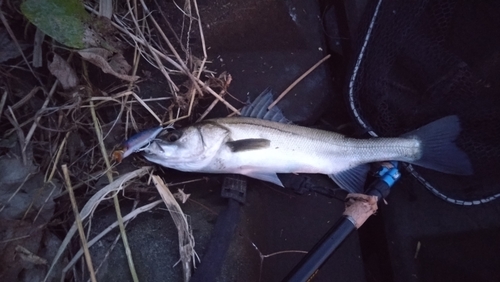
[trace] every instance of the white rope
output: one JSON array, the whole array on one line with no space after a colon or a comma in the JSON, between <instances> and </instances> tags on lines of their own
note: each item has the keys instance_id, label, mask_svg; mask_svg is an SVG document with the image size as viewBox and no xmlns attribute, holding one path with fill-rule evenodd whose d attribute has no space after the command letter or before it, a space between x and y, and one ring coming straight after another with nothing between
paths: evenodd
<instances>
[{"instance_id":1,"label":"white rope","mask_svg":"<svg viewBox=\"0 0 500 282\"><path fill-rule=\"evenodd\" d=\"M372 35L373 29L379 13L380 7L383 1L384 0L379 0L375 9L360 51L349 82L349 103L351 110L359 125L363 127L372 137L379 137L374 131L370 129L367 123L363 119L357 109L354 100L354 85L356 81L368 44ZM470 206L484 204L500 198L500 193L477 200L467 201L455 199L447 196L439 191L427 181L415 170L411 164L406 164L406 170L412 174L424 187L437 197L447 202L457 205Z\"/></svg>"}]
</instances>

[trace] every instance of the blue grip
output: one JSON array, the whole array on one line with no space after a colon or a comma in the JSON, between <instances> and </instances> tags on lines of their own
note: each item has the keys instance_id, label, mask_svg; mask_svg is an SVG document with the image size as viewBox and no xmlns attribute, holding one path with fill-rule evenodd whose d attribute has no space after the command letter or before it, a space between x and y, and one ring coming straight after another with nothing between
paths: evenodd
<instances>
[{"instance_id":1,"label":"blue grip","mask_svg":"<svg viewBox=\"0 0 500 282\"><path fill-rule=\"evenodd\" d=\"M400 174L398 169L394 167L389 169L385 168L378 174L381 175L381 180L385 182L389 187L392 187L396 181L400 178L401 174Z\"/></svg>"}]
</instances>

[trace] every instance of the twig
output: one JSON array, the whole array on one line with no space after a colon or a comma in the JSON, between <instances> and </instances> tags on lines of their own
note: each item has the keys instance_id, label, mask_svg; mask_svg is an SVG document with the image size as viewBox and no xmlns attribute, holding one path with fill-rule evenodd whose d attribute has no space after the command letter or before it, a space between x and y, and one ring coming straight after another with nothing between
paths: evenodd
<instances>
[{"instance_id":1,"label":"twig","mask_svg":"<svg viewBox=\"0 0 500 282\"><path fill-rule=\"evenodd\" d=\"M57 163L58 163L65 146L69 136L70 132L68 132L61 143L55 157L54 162L51 173L50 173L48 178L47 179L47 174L48 170L45 174L43 184L38 191L34 199L33 198L25 213L23 219L27 217L29 212L35 203L35 202L40 195L41 195L43 190L48 186L46 185L50 183L53 185L52 190L45 200L44 204L39 208L37 213L34 219L33 220L34 223L42 211L44 206L47 201L47 199L51 197L52 193L54 193L56 186L50 182L54 176L54 174L57 168Z\"/></svg>"},{"instance_id":2,"label":"twig","mask_svg":"<svg viewBox=\"0 0 500 282\"><path fill-rule=\"evenodd\" d=\"M130 213L123 217L124 223L134 218L138 215L142 213L150 210L163 202L161 199L156 201L138 208L130 212ZM89 247L93 246L96 243L103 237L110 232L120 224L116 221L110 225L100 233L93 238L93 239L88 242ZM73 257L63 270L63 274L67 272L78 260L83 254L83 250L81 248Z\"/></svg>"},{"instance_id":3,"label":"twig","mask_svg":"<svg viewBox=\"0 0 500 282\"><path fill-rule=\"evenodd\" d=\"M173 187L175 186L187 184L196 182L203 181L207 182L208 179L206 177L202 177L202 178L195 179L179 182L173 183L169 183L168 185L169 187Z\"/></svg>"},{"instance_id":4,"label":"twig","mask_svg":"<svg viewBox=\"0 0 500 282\"><path fill-rule=\"evenodd\" d=\"M147 104L136 94L132 92L132 94L143 107L160 123L158 124L162 124L162 122L161 120Z\"/></svg>"},{"instance_id":5,"label":"twig","mask_svg":"<svg viewBox=\"0 0 500 282\"><path fill-rule=\"evenodd\" d=\"M218 94L208 86L202 81L200 79L196 79L196 80L198 83L199 84L211 94L225 105L235 113L235 114L240 115L241 115L240 111L230 104Z\"/></svg>"},{"instance_id":6,"label":"twig","mask_svg":"<svg viewBox=\"0 0 500 282\"><path fill-rule=\"evenodd\" d=\"M192 28L193 22L192 11L191 6L191 2L191 0L184 1L184 8L182 11L189 14L185 16L188 18L188 26L186 34L186 45L185 43L186 48L185 57L186 55L185 61L187 65L190 54L190 42L191 36L190 36ZM177 5L176 1L173 1L175 5ZM183 18L183 23L185 19L186 18Z\"/></svg>"},{"instance_id":7,"label":"twig","mask_svg":"<svg viewBox=\"0 0 500 282\"><path fill-rule=\"evenodd\" d=\"M3 13L4 12L0 12L0 20L3 24L16 46L24 61L35 78L36 78L40 85L43 85L42 81L39 78L31 67L31 65L26 57L15 36L8 22Z\"/></svg>"},{"instance_id":8,"label":"twig","mask_svg":"<svg viewBox=\"0 0 500 282\"><path fill-rule=\"evenodd\" d=\"M197 77L193 76L189 71L189 70L182 60L177 52L156 21L151 17L152 22L158 30L160 34L171 50L174 55L177 59L180 65L177 65L179 70L183 72L190 77L190 79L200 85L217 99L223 103L230 109L240 115L240 112L219 95ZM141 0L143 7L146 11L149 11L143 0ZM151 47L151 51L155 51L153 47ZM199 91L201 95L201 90L199 90ZM168 58L167 56L164 57ZM206 55L206 51L205 52Z\"/></svg>"},{"instance_id":9,"label":"twig","mask_svg":"<svg viewBox=\"0 0 500 282\"><path fill-rule=\"evenodd\" d=\"M174 119L170 119L170 120L162 124L162 126L165 125L171 124L179 121L183 119L187 118L191 116L192 109L194 104L195 95L195 91L193 88L191 91L190 105L189 103L188 113L185 115L181 117L178 117Z\"/></svg>"},{"instance_id":10,"label":"twig","mask_svg":"<svg viewBox=\"0 0 500 282\"><path fill-rule=\"evenodd\" d=\"M116 23L112 22L112 25L119 30L129 36L135 41L140 44L145 46L149 46L150 51L151 51L174 66L175 68L189 76L191 79L201 86L217 99L223 103L227 107L236 114L240 114L239 110L238 110L221 97L214 91L202 81L199 78L195 77L188 71L186 65L182 66L169 57L167 56L157 49L153 47L148 45L145 41L127 31L127 30ZM97 13L95 10L88 6L85 7L93 13Z\"/></svg>"},{"instance_id":11,"label":"twig","mask_svg":"<svg viewBox=\"0 0 500 282\"><path fill-rule=\"evenodd\" d=\"M200 71L197 77L200 78L200 75L199 75L203 69L207 59L208 55L207 56L206 45L203 30L200 16L198 7L197 2L196 0L193 0L197 17L198 24L200 33L200 36L202 44L203 55L204 57L200 66Z\"/></svg>"},{"instance_id":12,"label":"twig","mask_svg":"<svg viewBox=\"0 0 500 282\"><path fill-rule=\"evenodd\" d=\"M177 97L177 93L179 90L175 83L171 80L170 76L166 71L161 62L158 56L155 52L152 52L151 48L154 48L149 44L143 44L146 48L150 50L150 52L154 59L156 63L158 68L162 73L165 77L169 83L170 86L175 97ZM145 37L138 24L137 20L133 16L133 21L137 31L142 38L146 38ZM132 8L130 5L130 1L128 0L127 3L129 11L132 15ZM150 14L149 10L145 9L146 14ZM157 29L161 30L161 27ZM146 42L146 40L143 41Z\"/></svg>"},{"instance_id":13,"label":"twig","mask_svg":"<svg viewBox=\"0 0 500 282\"><path fill-rule=\"evenodd\" d=\"M92 97L88 100L106 102L114 102L118 104L121 104L122 102L112 97L106 97L100 96L98 97ZM160 97L158 98L145 98L147 99L140 98L144 102L155 102L164 101L172 99L171 97ZM130 101L126 101L126 104L132 104L139 103L141 102L132 100ZM82 105L81 108L87 108L91 106L88 106ZM98 107L103 103L98 103L94 106ZM131 91L130 94L132 93ZM125 97L120 97L123 98Z\"/></svg>"},{"instance_id":14,"label":"twig","mask_svg":"<svg viewBox=\"0 0 500 282\"><path fill-rule=\"evenodd\" d=\"M130 180L141 177L150 171L151 167L143 167L129 173L123 175L119 178L113 182L107 185L103 188L99 190L89 199L85 205L81 210L80 214L83 221L92 214L100 202L110 193L115 192L115 193L127 187L131 183ZM75 222L67 233L57 252L49 269L43 281L46 282L54 267L57 262L70 242L77 229Z\"/></svg>"},{"instance_id":15,"label":"twig","mask_svg":"<svg viewBox=\"0 0 500 282\"><path fill-rule=\"evenodd\" d=\"M113 14L113 1L111 0L99 0L99 10L100 16L107 17L105 18L111 19L111 18Z\"/></svg>"},{"instance_id":16,"label":"twig","mask_svg":"<svg viewBox=\"0 0 500 282\"><path fill-rule=\"evenodd\" d=\"M8 98L8 94L7 90L5 90L0 101L0 120L1 120L3 112L4 107L6 102L7 96Z\"/></svg>"},{"instance_id":17,"label":"twig","mask_svg":"<svg viewBox=\"0 0 500 282\"><path fill-rule=\"evenodd\" d=\"M55 191L57 187L57 186L52 183L52 182L48 182L52 185L52 188L51 192L47 196L41 207L39 208L37 213L33 220L33 222L37 222L36 221L38 217L44 209L45 206L49 200L52 200L52 196ZM45 184L44 187L42 187L39 191L39 195L45 187Z\"/></svg>"},{"instance_id":18,"label":"twig","mask_svg":"<svg viewBox=\"0 0 500 282\"><path fill-rule=\"evenodd\" d=\"M92 261L90 255L88 248L87 242L82 223L78 209L76 201L72 188L68 170L66 165L62 165L62 168L66 184L70 197L71 202L76 222L81 240L83 251L84 249L85 258L91 279L93 282L97 281L93 267Z\"/></svg>"},{"instance_id":19,"label":"twig","mask_svg":"<svg viewBox=\"0 0 500 282\"><path fill-rule=\"evenodd\" d=\"M117 116L117 121L121 115L124 109L127 108L126 115L125 134L126 137L128 133L128 116L129 112L131 115L131 107L126 107L127 103L130 102L135 102L133 101L128 101L130 96L131 95L125 95L120 104L121 108L120 109L120 114L118 118ZM133 62L133 67L132 74L134 77L137 73L138 67L140 60L140 54L142 53L137 44L135 44ZM128 84L127 91L133 93L132 91L134 87L136 82L132 81ZM137 11L137 3L138 2L134 1L134 10L133 10L135 18L138 18ZM143 99L143 102L146 102L147 99ZM145 24L144 26L143 24L143 30L144 28Z\"/></svg>"},{"instance_id":20,"label":"twig","mask_svg":"<svg viewBox=\"0 0 500 282\"><path fill-rule=\"evenodd\" d=\"M281 254L292 253L300 253L305 254L309 253L307 251L297 250L283 250L285 251L280 251L265 255L262 254L262 257L266 258Z\"/></svg>"},{"instance_id":21,"label":"twig","mask_svg":"<svg viewBox=\"0 0 500 282\"><path fill-rule=\"evenodd\" d=\"M178 61L181 64L182 68L181 70L187 73L189 72L189 70L171 43L168 39L159 25L153 17L149 17L153 23L155 27L162 37L167 44L169 48L172 53ZM145 3L144 0L140 0L141 3L143 8L147 14L151 13L149 9Z\"/></svg>"},{"instance_id":22,"label":"twig","mask_svg":"<svg viewBox=\"0 0 500 282\"><path fill-rule=\"evenodd\" d=\"M36 117L27 135L23 145L22 151L24 152L26 149L30 141L39 122L41 118L41 117L40 113L43 112L48 105L51 98L56 89L58 84L58 80L56 80L53 85L42 106L38 111L36 115Z\"/></svg>"},{"instance_id":23,"label":"twig","mask_svg":"<svg viewBox=\"0 0 500 282\"><path fill-rule=\"evenodd\" d=\"M301 81L309 74L318 67L318 66L331 57L331 55L329 54L323 58L314 65L298 78L288 87L284 90L274 102L269 105L268 109L270 109L276 105L287 93Z\"/></svg>"},{"instance_id":24,"label":"twig","mask_svg":"<svg viewBox=\"0 0 500 282\"><path fill-rule=\"evenodd\" d=\"M42 30L37 27L34 38L34 42L33 53L32 61L33 67L37 68L43 66L43 63L42 44L44 40L45 34Z\"/></svg>"},{"instance_id":25,"label":"twig","mask_svg":"<svg viewBox=\"0 0 500 282\"><path fill-rule=\"evenodd\" d=\"M290 253L302 253L306 254L308 253L307 251L295 250L290 250L280 251L266 255L263 255L262 253L256 245L256 244L251 241L247 238L259 254L260 260L259 280L259 282L261 281L261 280L263 265L263 263L264 259L272 256L281 254Z\"/></svg>"},{"instance_id":26,"label":"twig","mask_svg":"<svg viewBox=\"0 0 500 282\"><path fill-rule=\"evenodd\" d=\"M195 244L191 229L188 223L185 215L172 194L161 178L156 175L151 175L153 182L169 211L178 231L179 250L184 274L184 281L188 282L191 276L191 264L195 265L195 258L197 255L194 249Z\"/></svg>"},{"instance_id":27,"label":"twig","mask_svg":"<svg viewBox=\"0 0 500 282\"><path fill-rule=\"evenodd\" d=\"M12 195L10 196L6 203L9 203L21 189L29 178L31 177L32 173L28 173L22 182ZM2 210L4 206L5 208L5 205L3 205ZM1 209L0 211L1 213Z\"/></svg>"},{"instance_id":28,"label":"twig","mask_svg":"<svg viewBox=\"0 0 500 282\"><path fill-rule=\"evenodd\" d=\"M71 132L67 132L60 145L59 146L58 150L55 157L52 169L48 177L45 175L44 183L47 183L51 181L55 173L59 159L66 144L68 138Z\"/></svg>"},{"instance_id":29,"label":"twig","mask_svg":"<svg viewBox=\"0 0 500 282\"><path fill-rule=\"evenodd\" d=\"M29 235L26 235L18 237L8 239L0 241L0 244L3 244L18 240L20 240L31 237L31 234L27 234Z\"/></svg>"},{"instance_id":30,"label":"twig","mask_svg":"<svg viewBox=\"0 0 500 282\"><path fill-rule=\"evenodd\" d=\"M212 110L217 104L220 101L216 99L210 104L210 105L196 121L197 122L199 122L203 120Z\"/></svg>"},{"instance_id":31,"label":"twig","mask_svg":"<svg viewBox=\"0 0 500 282\"><path fill-rule=\"evenodd\" d=\"M121 210L118 198L116 194L113 194L113 200L117 217L119 223L120 231L125 249L125 250L130 271L134 282L138 282L139 281L132 258L132 254L130 250L126 233L121 214ZM101 152L106 165L107 170L106 172L109 183L113 183L113 178L111 170L111 167L106 149L103 141L102 134L92 101L90 101L92 119L94 123L94 127L97 135L100 146Z\"/></svg>"},{"instance_id":32,"label":"twig","mask_svg":"<svg viewBox=\"0 0 500 282\"><path fill-rule=\"evenodd\" d=\"M166 17L158 3L157 0L154 0L154 1L158 8L158 10L160 13L163 19L178 42L180 46L183 51L187 52L186 49L183 45L183 44L181 40Z\"/></svg>"},{"instance_id":33,"label":"twig","mask_svg":"<svg viewBox=\"0 0 500 282\"><path fill-rule=\"evenodd\" d=\"M197 201L193 199L189 198L187 201L194 203L200 206L204 209L208 211L214 215L219 215L219 213L211 209L207 206L198 201Z\"/></svg>"},{"instance_id":34,"label":"twig","mask_svg":"<svg viewBox=\"0 0 500 282\"><path fill-rule=\"evenodd\" d=\"M36 92L42 88L38 86L37 86L33 88L28 94L24 95L24 97L13 105L11 106L12 110L16 110L26 103L31 100Z\"/></svg>"},{"instance_id":35,"label":"twig","mask_svg":"<svg viewBox=\"0 0 500 282\"><path fill-rule=\"evenodd\" d=\"M98 273L101 268L105 263L109 256L116 246L121 237L120 234L118 234L106 252L102 260L98 266L96 268L96 273ZM134 211L136 209L138 201L134 201L133 208L132 206L132 211ZM131 221L125 221L125 227L127 227L130 222ZM89 280L86 281L90 282ZM118 221L117 224L118 226Z\"/></svg>"},{"instance_id":36,"label":"twig","mask_svg":"<svg viewBox=\"0 0 500 282\"><path fill-rule=\"evenodd\" d=\"M154 18L155 17L149 17L157 30L163 38L178 61L179 65L183 68L180 70L186 73L186 74L190 72L173 46L165 35L163 31ZM159 63L159 58L156 53L151 50L150 48L151 54L157 62L160 67L161 63L160 61ZM143 0L140 0L143 8L144 9L146 13L150 14L151 13L149 9L146 5ZM177 92L180 90L174 85L175 87L174 96L177 97ZM164 71L164 70L161 66L160 70ZM147 48L151 47L148 43Z\"/></svg>"},{"instance_id":37,"label":"twig","mask_svg":"<svg viewBox=\"0 0 500 282\"><path fill-rule=\"evenodd\" d=\"M25 137L24 133L21 128L11 107L8 107L8 109L10 113L10 118L8 115L7 117L11 123L14 127L17 132L18 136L18 141L20 145L20 148L22 148L25 143ZM25 150L21 150L21 152L24 166L25 165L27 165L27 158Z\"/></svg>"},{"instance_id":38,"label":"twig","mask_svg":"<svg viewBox=\"0 0 500 282\"><path fill-rule=\"evenodd\" d=\"M52 195L55 190L56 186L52 183L51 182L57 168L57 165L59 161L61 155L65 147L68 137L71 132L67 132L63 140L59 146L58 150L54 159L52 169L52 170L47 178L47 174L46 173L44 177L44 184L39 190L39 192L37 196L44 190L49 183L53 185L52 191L49 194L46 199L42 207L39 208L37 213L34 219L33 220L34 223L42 211L44 206L47 201ZM33 205L35 201L36 200L33 200L25 213L25 218Z\"/></svg>"}]
</instances>

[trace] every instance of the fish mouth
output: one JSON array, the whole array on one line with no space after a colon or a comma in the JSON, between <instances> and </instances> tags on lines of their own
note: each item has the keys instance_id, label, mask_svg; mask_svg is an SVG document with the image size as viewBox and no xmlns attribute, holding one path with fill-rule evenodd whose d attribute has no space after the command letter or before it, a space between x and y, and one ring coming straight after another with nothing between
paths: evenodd
<instances>
[{"instance_id":1,"label":"fish mouth","mask_svg":"<svg viewBox=\"0 0 500 282\"><path fill-rule=\"evenodd\" d=\"M162 141L160 140L154 140L147 145L141 148L140 151L142 154L142 155L151 157L166 158L161 155L165 153L165 152L162 147L161 144L157 144Z\"/></svg>"}]
</instances>

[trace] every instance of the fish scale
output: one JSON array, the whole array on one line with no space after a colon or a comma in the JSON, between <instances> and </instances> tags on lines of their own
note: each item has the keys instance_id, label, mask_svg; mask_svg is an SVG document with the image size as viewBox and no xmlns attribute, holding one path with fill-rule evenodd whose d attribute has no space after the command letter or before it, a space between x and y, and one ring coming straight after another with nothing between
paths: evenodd
<instances>
[{"instance_id":1,"label":"fish scale","mask_svg":"<svg viewBox=\"0 0 500 282\"><path fill-rule=\"evenodd\" d=\"M316 152L320 151L324 154L331 154L335 155L348 154L361 158L361 162L371 162L379 160L386 160L393 157L405 157L406 161L411 160L418 155L419 142L415 139L395 138L359 139L348 138L343 135L327 131L285 124L276 124L265 121L251 118L235 118L214 120L231 131L231 136L236 139L256 138L256 136L265 138L269 138L273 141L280 142L283 146L292 148L296 146L310 152ZM275 124L277 128L270 126Z\"/></svg>"}]
</instances>

